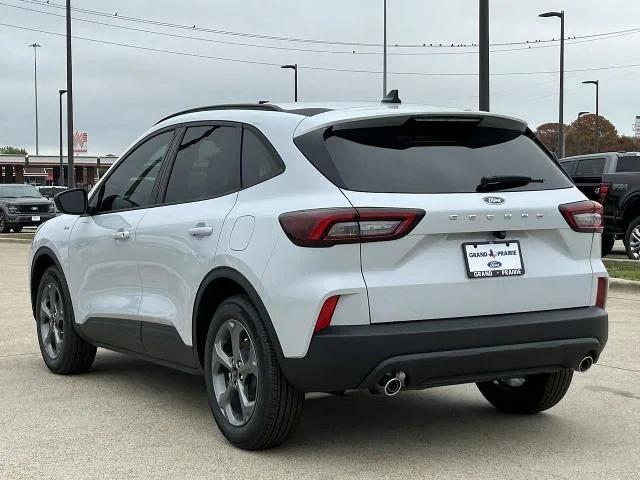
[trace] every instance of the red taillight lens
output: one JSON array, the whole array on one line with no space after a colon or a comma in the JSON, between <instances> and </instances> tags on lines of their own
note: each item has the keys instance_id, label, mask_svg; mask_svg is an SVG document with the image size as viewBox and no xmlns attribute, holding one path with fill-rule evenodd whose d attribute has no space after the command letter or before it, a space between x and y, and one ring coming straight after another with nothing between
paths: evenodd
<instances>
[{"instance_id":1,"label":"red taillight lens","mask_svg":"<svg viewBox=\"0 0 640 480\"><path fill-rule=\"evenodd\" d=\"M607 197L610 191L611 187L609 183L601 183L599 189L599 197L598 199L599 203L603 204Z\"/></svg>"},{"instance_id":2,"label":"red taillight lens","mask_svg":"<svg viewBox=\"0 0 640 480\"><path fill-rule=\"evenodd\" d=\"M603 209L601 204L593 201L583 201L572 203L559 205L559 209L569 225L574 231L586 233L601 233L603 230Z\"/></svg>"},{"instance_id":3,"label":"red taillight lens","mask_svg":"<svg viewBox=\"0 0 640 480\"><path fill-rule=\"evenodd\" d=\"M327 247L338 244L357 243L390 240L398 239L408 234L419 222L425 216L425 211L420 209L364 208L348 208L340 208L318 209L289 212L279 215L279 221L284 231L295 245L307 247Z\"/></svg>"},{"instance_id":4,"label":"red taillight lens","mask_svg":"<svg viewBox=\"0 0 640 480\"><path fill-rule=\"evenodd\" d=\"M598 277L597 280L596 306L600 307L605 310L608 291L608 279L605 277Z\"/></svg>"},{"instance_id":5,"label":"red taillight lens","mask_svg":"<svg viewBox=\"0 0 640 480\"><path fill-rule=\"evenodd\" d=\"M318 316L314 330L314 334L328 327L330 323L339 299L339 296L333 296L326 299L322 307Z\"/></svg>"}]
</instances>

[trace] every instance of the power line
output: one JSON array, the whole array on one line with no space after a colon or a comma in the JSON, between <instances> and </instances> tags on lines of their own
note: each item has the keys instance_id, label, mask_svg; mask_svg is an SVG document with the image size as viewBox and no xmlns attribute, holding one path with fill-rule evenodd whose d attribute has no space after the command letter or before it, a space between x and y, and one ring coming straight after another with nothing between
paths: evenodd
<instances>
[{"instance_id":1,"label":"power line","mask_svg":"<svg viewBox=\"0 0 640 480\"><path fill-rule=\"evenodd\" d=\"M72 10L90 15L113 18L118 20L141 23L180 29L224 35L228 35L262 39L266 40L347 46L370 47L382 47L381 43L352 42L302 38L280 36L241 32L192 26L123 15L95 10L73 7ZM594 41L603 37L612 37L640 33L640 28L632 28L630 29L579 36L567 37L567 41L573 43L583 43L571 41L575 40L587 40ZM447 43L418 43L416 44L393 44L388 46L398 48L476 48L477 44ZM513 42L492 43L491 46L513 46L522 45L527 47L523 49L544 48L541 44L557 42L561 39L529 40ZM54 8L65 9L63 5L41 0L16 0L21 2ZM354 52L357 54L364 55L377 54L377 52ZM271 47L250 44L246 46L270 48ZM494 50L497 51L515 51L513 50ZM460 53L477 53L475 52L457 52ZM342 51L340 53L355 53ZM334 53L332 50L325 53Z\"/></svg>"},{"instance_id":2,"label":"power line","mask_svg":"<svg viewBox=\"0 0 640 480\"><path fill-rule=\"evenodd\" d=\"M195 53L163 49L97 39L93 38L78 36L72 36L72 38L91 42L161 53L239 63L280 67L282 63L277 63L207 55ZM388 74L411 76L434 76L457 77L477 76L477 73L457 72L411 72L389 71ZM323 67L307 65L299 65L299 67L308 70L342 72L376 74L382 74L380 70L352 69L329 67ZM640 67L640 63L636 64L620 65L614 65L567 70L566 73L585 72ZM500 72L492 72L491 76L520 76L533 75L556 74L558 70L550 70L546 71ZM65 37L66 34L27 27L4 23L0 23L0 26L52 35L56 36Z\"/></svg>"},{"instance_id":3,"label":"power line","mask_svg":"<svg viewBox=\"0 0 640 480\"><path fill-rule=\"evenodd\" d=\"M352 50L334 50L301 48L238 42L190 36L113 24L82 18L74 17L72 18L77 21L120 29L157 35L219 44L288 51L295 51L315 53L325 53L347 55L380 55L380 52L364 52ZM477 55L479 51L449 51L445 52L393 52L387 55L394 56L421 56L454 55ZM571 41L567 42L568 45L603 40L620 36L640 33L640 28L616 34L598 34L611 36ZM541 42L532 42L529 46L507 49L492 49L492 53L519 51L555 47L555 44L536 44ZM64 18L66 15L0 2L0 5L8 7L55 17ZM17 0L21 2L30 0Z\"/></svg>"}]
</instances>

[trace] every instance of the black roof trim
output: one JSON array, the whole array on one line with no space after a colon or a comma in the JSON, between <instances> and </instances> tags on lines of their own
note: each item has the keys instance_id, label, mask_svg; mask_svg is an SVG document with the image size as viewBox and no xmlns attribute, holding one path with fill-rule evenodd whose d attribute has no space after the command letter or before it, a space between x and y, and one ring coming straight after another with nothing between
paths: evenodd
<instances>
[{"instance_id":1,"label":"black roof trim","mask_svg":"<svg viewBox=\"0 0 640 480\"><path fill-rule=\"evenodd\" d=\"M263 103L261 104L227 104L206 106L193 108L177 112L167 116L158 121L156 125L172 118L186 114L206 111L221 110L258 110L282 112L284 110L275 105L267 103Z\"/></svg>"},{"instance_id":2,"label":"black roof trim","mask_svg":"<svg viewBox=\"0 0 640 480\"><path fill-rule=\"evenodd\" d=\"M319 114L331 111L333 109L316 107L312 107L310 108L305 108L295 109L283 110L284 112L301 115L309 117Z\"/></svg>"}]
</instances>

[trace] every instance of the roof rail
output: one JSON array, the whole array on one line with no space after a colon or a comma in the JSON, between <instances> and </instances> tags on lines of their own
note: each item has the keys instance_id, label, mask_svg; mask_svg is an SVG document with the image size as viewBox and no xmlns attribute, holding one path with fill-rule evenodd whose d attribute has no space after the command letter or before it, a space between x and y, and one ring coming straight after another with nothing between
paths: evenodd
<instances>
[{"instance_id":1,"label":"roof rail","mask_svg":"<svg viewBox=\"0 0 640 480\"><path fill-rule=\"evenodd\" d=\"M281 108L275 105L266 103L255 104L251 103L245 104L226 104L206 106L193 108L177 112L167 116L158 121L155 125L157 125L169 119L182 115L199 112L218 110L256 110L275 111L279 112L283 111Z\"/></svg>"}]
</instances>

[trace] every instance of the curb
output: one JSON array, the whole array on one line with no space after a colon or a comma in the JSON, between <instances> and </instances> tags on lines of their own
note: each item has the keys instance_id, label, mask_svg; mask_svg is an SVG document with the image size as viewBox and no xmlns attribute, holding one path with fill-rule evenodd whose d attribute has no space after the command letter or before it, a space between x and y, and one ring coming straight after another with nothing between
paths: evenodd
<instances>
[{"instance_id":1,"label":"curb","mask_svg":"<svg viewBox=\"0 0 640 480\"><path fill-rule=\"evenodd\" d=\"M28 244L32 244L32 239L9 238L0 238L0 244L5 243L13 243Z\"/></svg>"},{"instance_id":2,"label":"curb","mask_svg":"<svg viewBox=\"0 0 640 480\"><path fill-rule=\"evenodd\" d=\"M610 290L621 292L636 293L640 293L640 281L636 281L614 278L609 278L609 284Z\"/></svg>"}]
</instances>

